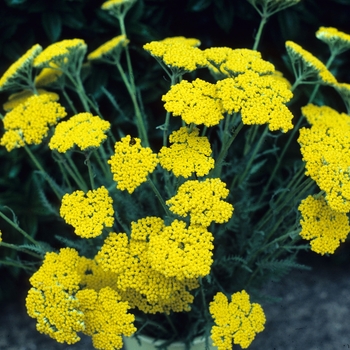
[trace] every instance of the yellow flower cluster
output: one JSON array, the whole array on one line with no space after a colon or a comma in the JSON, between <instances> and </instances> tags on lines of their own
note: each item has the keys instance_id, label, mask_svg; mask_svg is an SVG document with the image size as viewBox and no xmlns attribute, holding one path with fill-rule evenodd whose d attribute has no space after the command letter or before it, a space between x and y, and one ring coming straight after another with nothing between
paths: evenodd
<instances>
[{"instance_id":1,"label":"yellow flower cluster","mask_svg":"<svg viewBox=\"0 0 350 350\"><path fill-rule=\"evenodd\" d=\"M44 94L31 96L24 102L6 114L3 120L5 131L5 133L1 139L0 144L10 151L16 148L22 147L26 144L40 144L45 136L47 136L50 127L56 124L58 120L66 116L66 111L60 104L52 100L53 97L49 94Z\"/></svg>"},{"instance_id":2,"label":"yellow flower cluster","mask_svg":"<svg viewBox=\"0 0 350 350\"><path fill-rule=\"evenodd\" d=\"M4 110L8 112L21 104L23 104L28 98L33 96L35 94L30 90L23 90L23 91L12 94L9 96L8 101L3 104L3 106ZM43 89L38 89L37 91L37 95L41 95L45 94L50 96L50 100L53 101L58 101L59 99L59 95L53 92L50 92Z\"/></svg>"},{"instance_id":3,"label":"yellow flower cluster","mask_svg":"<svg viewBox=\"0 0 350 350\"><path fill-rule=\"evenodd\" d=\"M207 228L213 221L217 223L225 223L230 219L233 213L233 207L231 204L221 200L226 198L229 193L225 183L218 178L210 178L203 181L193 180L189 180L180 186L175 196L169 199L166 203L172 212L180 216L185 217L190 216L190 221L191 225L201 225Z\"/></svg>"},{"instance_id":4,"label":"yellow flower cluster","mask_svg":"<svg viewBox=\"0 0 350 350\"><path fill-rule=\"evenodd\" d=\"M187 72L193 71L200 67L206 67L208 63L204 55L203 51L193 45L198 43L198 39L189 39L181 37L177 37L173 38L168 38L161 41L155 41L146 44L142 47L154 57L163 61L170 68Z\"/></svg>"},{"instance_id":5,"label":"yellow flower cluster","mask_svg":"<svg viewBox=\"0 0 350 350\"><path fill-rule=\"evenodd\" d=\"M0 244L2 241L2 231L0 229Z\"/></svg>"},{"instance_id":6,"label":"yellow flower cluster","mask_svg":"<svg viewBox=\"0 0 350 350\"><path fill-rule=\"evenodd\" d=\"M115 144L115 153L108 162L110 164L113 175L113 179L117 182L117 188L121 190L126 190L131 194L139 185L147 180L147 175L154 171L158 163L157 155L153 153L149 147L142 147L140 138L132 138L128 135Z\"/></svg>"},{"instance_id":7,"label":"yellow flower cluster","mask_svg":"<svg viewBox=\"0 0 350 350\"><path fill-rule=\"evenodd\" d=\"M128 5L130 6L138 0L110 0L105 2L104 2L101 7L104 10L112 10L119 7L123 5Z\"/></svg>"},{"instance_id":8,"label":"yellow flower cluster","mask_svg":"<svg viewBox=\"0 0 350 350\"><path fill-rule=\"evenodd\" d=\"M204 50L205 56L210 63L209 68L215 72L219 72L229 77L233 77L239 74L242 74L248 71L252 71L257 73L260 75L269 74L273 73L275 69L273 64L262 59L260 52L254 50L244 49L233 49L226 47L215 47Z\"/></svg>"},{"instance_id":9,"label":"yellow flower cluster","mask_svg":"<svg viewBox=\"0 0 350 350\"><path fill-rule=\"evenodd\" d=\"M114 212L112 204L113 202L112 198L110 197L106 188L102 186L96 190L88 191L85 195L83 191L76 191L71 194L65 194L62 199L60 210L60 215L66 222L74 227L77 235L84 238L91 238L99 236L102 232L104 227L112 227L114 223L114 217L113 219Z\"/></svg>"},{"instance_id":10,"label":"yellow flower cluster","mask_svg":"<svg viewBox=\"0 0 350 350\"><path fill-rule=\"evenodd\" d=\"M268 124L271 131L279 130L280 128L284 133L293 128L291 121L293 116L289 109L284 105L293 97L292 93L284 82L277 79L272 75L265 75L261 76L257 73L248 70L245 74L241 74L234 78L228 78L217 82L217 96L221 99L223 107L229 114L240 112L242 116L242 122L247 125L258 124Z\"/></svg>"},{"instance_id":11,"label":"yellow flower cluster","mask_svg":"<svg viewBox=\"0 0 350 350\"><path fill-rule=\"evenodd\" d=\"M326 194L326 198L327 202L332 209L344 213L350 212L350 178L349 174L350 164L350 117L343 113L339 113L331 108L326 106L319 107L311 104L302 108L302 113L306 116L308 121L312 124L311 128L301 128L298 140L303 158L306 164L306 175L310 176Z\"/></svg>"},{"instance_id":12,"label":"yellow flower cluster","mask_svg":"<svg viewBox=\"0 0 350 350\"><path fill-rule=\"evenodd\" d=\"M336 83L336 79L323 63L309 52L304 49L299 45L291 41L287 41L286 46L287 52L291 60L293 65L297 64L303 66L299 70L304 76L306 73L309 75L308 78L316 76L321 81L326 84L331 84Z\"/></svg>"},{"instance_id":13,"label":"yellow flower cluster","mask_svg":"<svg viewBox=\"0 0 350 350\"><path fill-rule=\"evenodd\" d=\"M120 54L122 50L129 42L125 35L120 35L108 41L99 47L88 55L88 60L97 60L107 58L113 56L114 56L114 59L119 59Z\"/></svg>"},{"instance_id":14,"label":"yellow flower cluster","mask_svg":"<svg viewBox=\"0 0 350 350\"><path fill-rule=\"evenodd\" d=\"M339 247L340 243L345 241L350 230L349 220L346 214L337 212L331 208L323 197L315 198L311 195L302 201L298 209L301 213L302 218L300 222L302 229L299 235L303 238L311 241L311 250L321 255L328 254L333 254L335 250Z\"/></svg>"},{"instance_id":15,"label":"yellow flower cluster","mask_svg":"<svg viewBox=\"0 0 350 350\"><path fill-rule=\"evenodd\" d=\"M8 89L16 85L16 80L22 78L26 79L31 71L32 66L33 62L37 55L42 51L42 47L38 44L36 44L30 49L22 56L7 69L0 79L0 91L3 90Z\"/></svg>"},{"instance_id":16,"label":"yellow flower cluster","mask_svg":"<svg viewBox=\"0 0 350 350\"><path fill-rule=\"evenodd\" d=\"M133 324L135 317L134 315L128 313L129 305L127 302L122 302L120 296L116 291L109 287L105 287L97 292L92 289L86 289L77 292L76 296L80 303L80 307L84 315L86 326L84 333L92 337L93 346L97 349L111 350L120 349L123 347L122 335L130 336L137 331Z\"/></svg>"},{"instance_id":17,"label":"yellow flower cluster","mask_svg":"<svg viewBox=\"0 0 350 350\"><path fill-rule=\"evenodd\" d=\"M217 96L216 85L197 78L195 81L191 82L184 80L177 84L172 86L169 92L162 97L162 99L165 103L164 107L168 112L172 112L174 116L180 116L188 124L194 123L198 125L203 124L208 127L219 124L220 120L224 118L223 114L224 112L221 101Z\"/></svg>"},{"instance_id":18,"label":"yellow flower cluster","mask_svg":"<svg viewBox=\"0 0 350 350\"><path fill-rule=\"evenodd\" d=\"M63 72L56 66L56 68L54 63L51 63L51 67L45 68L42 69L40 73L36 76L35 81L35 86L38 87L46 86L51 84L57 81L60 76L62 76Z\"/></svg>"},{"instance_id":19,"label":"yellow flower cluster","mask_svg":"<svg viewBox=\"0 0 350 350\"><path fill-rule=\"evenodd\" d=\"M172 311L176 312L189 311L193 298L189 291L198 287L198 276L202 276L210 270L211 261L212 235L203 228L185 228L181 222L175 221L173 225L167 227L161 218L153 217L147 217L132 223L130 240L125 233L111 233L95 258L104 270L108 270L116 274L117 289L123 300L127 300L131 307L136 307L146 313L168 312ZM177 249L172 254L171 259L174 266L167 262L166 270L163 263L160 267L158 259L167 259L164 255L164 251L171 252L173 248ZM198 264L190 263L194 255L200 258ZM159 244L165 244L161 252ZM172 237L173 241L167 240L167 236ZM189 278L185 276L197 276Z\"/></svg>"},{"instance_id":20,"label":"yellow flower cluster","mask_svg":"<svg viewBox=\"0 0 350 350\"><path fill-rule=\"evenodd\" d=\"M219 350L232 350L232 342L239 345L244 349L248 348L257 334L263 331L266 320L264 312L262 308L259 304L250 302L250 298L246 291L242 290L243 291L232 294L230 303L224 294L220 292L215 295L213 300L210 304L209 308L216 325L213 326L211 332L211 337L215 346L217 346Z\"/></svg>"},{"instance_id":21,"label":"yellow flower cluster","mask_svg":"<svg viewBox=\"0 0 350 350\"><path fill-rule=\"evenodd\" d=\"M50 45L39 54L34 60L34 66L38 68L47 67L55 68L60 67L66 63L67 63L67 59L74 51L79 50L85 54L87 47L83 39L68 39L67 40L63 40L59 42L54 43Z\"/></svg>"},{"instance_id":22,"label":"yellow flower cluster","mask_svg":"<svg viewBox=\"0 0 350 350\"><path fill-rule=\"evenodd\" d=\"M169 137L169 141L173 144L169 147L163 147L158 154L159 161L161 166L169 171L173 171L174 175L178 177L181 176L188 178L194 173L198 176L202 176L207 175L214 166L214 160L211 156L212 152L208 138L199 136L199 129L195 128L190 132L187 127L183 127L178 130L173 132Z\"/></svg>"},{"instance_id":23,"label":"yellow flower cluster","mask_svg":"<svg viewBox=\"0 0 350 350\"><path fill-rule=\"evenodd\" d=\"M348 83L335 83L337 84L333 84L333 86L340 95L342 98L347 109L347 112L350 116L350 84Z\"/></svg>"},{"instance_id":24,"label":"yellow flower cluster","mask_svg":"<svg viewBox=\"0 0 350 350\"><path fill-rule=\"evenodd\" d=\"M86 112L87 113L80 113L72 117L67 121L62 122L58 124L52 137L49 143L50 150L56 150L61 153L65 153L76 145L79 149L84 151L92 147L99 147L101 144L107 137L105 133L110 129L110 122L103 120L99 117Z\"/></svg>"},{"instance_id":25,"label":"yellow flower cluster","mask_svg":"<svg viewBox=\"0 0 350 350\"><path fill-rule=\"evenodd\" d=\"M76 270L79 258L78 253L73 249L69 248L65 248L60 250L59 254L55 253L46 253L43 264L38 271L34 273L30 280L32 287L29 291L26 300L26 306L29 316L37 319L37 330L41 333L47 334L58 342L72 344L80 340L77 332L83 331L85 327L84 320L84 314L79 308L79 302L75 295L79 288L80 277Z\"/></svg>"},{"instance_id":26,"label":"yellow flower cluster","mask_svg":"<svg viewBox=\"0 0 350 350\"><path fill-rule=\"evenodd\" d=\"M350 48L350 35L340 31L338 31L338 29L331 27L320 27L318 31L316 33L316 37L326 43L330 48L331 52L333 52L339 54L346 51Z\"/></svg>"}]
</instances>

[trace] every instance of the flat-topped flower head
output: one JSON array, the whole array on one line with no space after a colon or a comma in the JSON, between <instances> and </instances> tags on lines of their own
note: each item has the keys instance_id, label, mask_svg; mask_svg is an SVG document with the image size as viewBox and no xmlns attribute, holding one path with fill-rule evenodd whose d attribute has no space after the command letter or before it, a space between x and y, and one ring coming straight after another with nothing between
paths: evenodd
<instances>
[{"instance_id":1,"label":"flat-topped flower head","mask_svg":"<svg viewBox=\"0 0 350 350\"><path fill-rule=\"evenodd\" d=\"M315 81L315 83L331 84L336 83L336 79L323 63L309 52L301 47L301 46L291 41L286 41L286 48L295 72L299 75L300 72L301 76L296 78L302 78L303 81Z\"/></svg>"},{"instance_id":2,"label":"flat-topped flower head","mask_svg":"<svg viewBox=\"0 0 350 350\"><path fill-rule=\"evenodd\" d=\"M9 151L27 145L36 144L40 144L47 135L50 127L57 124L58 120L66 116L66 110L58 103L53 101L56 97L49 94L43 94L30 97L23 103L16 107L6 114L3 120L5 132L1 139L0 144L5 147Z\"/></svg>"},{"instance_id":3,"label":"flat-topped flower head","mask_svg":"<svg viewBox=\"0 0 350 350\"><path fill-rule=\"evenodd\" d=\"M94 116L90 113L80 113L72 117L68 120L60 123L56 126L54 134L49 143L50 150L56 150L61 153L65 153L70 149L76 147L83 151L92 148L98 148L107 138L106 132L110 129L110 123L102 119L98 116Z\"/></svg>"},{"instance_id":4,"label":"flat-topped flower head","mask_svg":"<svg viewBox=\"0 0 350 350\"><path fill-rule=\"evenodd\" d=\"M67 39L59 42L54 43L50 45L46 48L35 58L34 62L34 66L38 68L62 68L67 65L72 61L73 61L84 56L88 47L82 39Z\"/></svg>"},{"instance_id":5,"label":"flat-topped flower head","mask_svg":"<svg viewBox=\"0 0 350 350\"><path fill-rule=\"evenodd\" d=\"M183 127L179 130L175 131L169 136L169 140L172 145L169 147L163 147L158 154L159 161L161 166L169 171L173 172L175 176L182 176L187 178L194 174L198 176L206 176L214 166L215 161L211 156L212 152L208 138L203 136L199 136L199 129L195 128L191 131L186 127Z\"/></svg>"},{"instance_id":6,"label":"flat-topped flower head","mask_svg":"<svg viewBox=\"0 0 350 350\"><path fill-rule=\"evenodd\" d=\"M112 227L114 223L113 199L110 197L106 188L103 186L95 190L89 190L86 194L82 191L78 190L70 194L65 194L62 199L60 210L60 215L65 221L67 223L73 226L77 235L84 238L92 238L101 235L104 227Z\"/></svg>"},{"instance_id":7,"label":"flat-topped flower head","mask_svg":"<svg viewBox=\"0 0 350 350\"><path fill-rule=\"evenodd\" d=\"M166 203L170 208L171 211L179 216L186 217L190 216L190 221L191 225L201 225L207 228L212 222L221 223L228 222L233 213L233 206L223 200L228 196L229 191L226 187L226 184L217 178L210 178L203 181L193 180L189 180L180 186L175 196L169 199Z\"/></svg>"},{"instance_id":8,"label":"flat-topped flower head","mask_svg":"<svg viewBox=\"0 0 350 350\"><path fill-rule=\"evenodd\" d=\"M20 86L25 87L31 87L32 83L32 72L33 62L35 58L39 55L43 48L37 43L7 69L0 79L0 92L9 89L16 88Z\"/></svg>"},{"instance_id":9,"label":"flat-topped flower head","mask_svg":"<svg viewBox=\"0 0 350 350\"><path fill-rule=\"evenodd\" d=\"M180 116L185 123L189 124L193 123L197 125L203 124L208 127L219 124L220 120L224 118L224 111L221 100L217 95L216 85L197 78L195 81L191 82L184 80L177 84L172 86L169 92L164 95L161 100L165 102L164 108L175 116Z\"/></svg>"},{"instance_id":10,"label":"flat-topped flower head","mask_svg":"<svg viewBox=\"0 0 350 350\"><path fill-rule=\"evenodd\" d=\"M91 61L96 60L100 60L104 61L111 62L119 61L120 55L122 52L125 46L128 45L129 41L126 37L125 35L120 35L108 41L89 54L86 58Z\"/></svg>"},{"instance_id":11,"label":"flat-topped flower head","mask_svg":"<svg viewBox=\"0 0 350 350\"><path fill-rule=\"evenodd\" d=\"M111 15L119 19L120 19L126 15L126 14L130 9L137 1L138 0L111 0L104 2L101 7L104 10L108 11L110 15Z\"/></svg>"},{"instance_id":12,"label":"flat-topped flower head","mask_svg":"<svg viewBox=\"0 0 350 350\"><path fill-rule=\"evenodd\" d=\"M58 101L59 99L59 95L53 92L50 92L46 90L42 89L38 89L36 94L34 94L32 90L25 90L12 94L9 96L8 101L3 104L3 109L7 112L13 109L21 104L25 103L29 97L31 97L35 95L43 95L45 94L50 96L52 102L53 101Z\"/></svg>"},{"instance_id":13,"label":"flat-topped flower head","mask_svg":"<svg viewBox=\"0 0 350 350\"><path fill-rule=\"evenodd\" d=\"M147 175L153 172L158 163L157 155L153 153L149 147L142 147L140 138L133 138L129 135L128 135L115 144L115 153L108 162L110 164L113 175L113 179L117 182L117 188L121 190L127 190L130 194L141 184L147 180Z\"/></svg>"},{"instance_id":14,"label":"flat-topped flower head","mask_svg":"<svg viewBox=\"0 0 350 350\"><path fill-rule=\"evenodd\" d=\"M84 320L84 315L80 308L80 304L75 295L79 289L80 277L76 269L80 258L77 251L71 248L62 248L59 253L50 252L46 254L42 265L37 272L34 273L30 279L30 283L32 287L29 291L26 300L26 305L27 311L30 317L37 319L37 323L36 327L39 332L48 335L52 338L61 343L65 342L69 344L75 343L81 339L77 333L83 331L85 327Z\"/></svg>"},{"instance_id":15,"label":"flat-topped flower head","mask_svg":"<svg viewBox=\"0 0 350 350\"><path fill-rule=\"evenodd\" d=\"M214 73L219 72L225 76L233 77L244 73L249 70L258 73L259 75L272 74L275 70L274 65L269 62L262 59L260 52L248 49L233 49L225 47L215 47L204 50L204 54L211 65L209 68L214 69Z\"/></svg>"},{"instance_id":16,"label":"flat-topped flower head","mask_svg":"<svg viewBox=\"0 0 350 350\"><path fill-rule=\"evenodd\" d=\"M159 61L164 64L172 70L179 71L184 73L193 71L199 68L207 66L207 61L202 50L196 47L198 42L198 39L189 39L181 37L176 37L174 38L168 38L161 41L155 41L146 44L142 47Z\"/></svg>"},{"instance_id":17,"label":"flat-topped flower head","mask_svg":"<svg viewBox=\"0 0 350 350\"><path fill-rule=\"evenodd\" d=\"M231 350L234 343L240 345L242 349L248 348L257 334L263 331L266 320L264 312L260 304L250 302L250 298L246 291L242 290L243 291L232 294L230 303L224 294L219 292L214 296L214 300L209 304L209 310L214 320L215 325L211 328L211 336L214 346L218 346L218 350Z\"/></svg>"},{"instance_id":18,"label":"flat-topped flower head","mask_svg":"<svg viewBox=\"0 0 350 350\"><path fill-rule=\"evenodd\" d=\"M319 107L313 105L309 105L301 109L303 113L312 124L311 128L301 128L298 140L305 165L307 175L311 177L325 193L325 198L329 206L334 210L343 213L350 212L350 117L344 113L339 113L331 108L326 106Z\"/></svg>"},{"instance_id":19,"label":"flat-topped flower head","mask_svg":"<svg viewBox=\"0 0 350 350\"><path fill-rule=\"evenodd\" d=\"M347 112L350 116L350 84L348 83L336 83L332 85L335 88L342 98L347 109Z\"/></svg>"},{"instance_id":20,"label":"flat-topped flower head","mask_svg":"<svg viewBox=\"0 0 350 350\"><path fill-rule=\"evenodd\" d=\"M333 54L340 54L350 49L350 35L340 31L337 29L333 27L320 27L318 31L316 33L316 37L327 44L329 46L330 50Z\"/></svg>"},{"instance_id":21,"label":"flat-topped flower head","mask_svg":"<svg viewBox=\"0 0 350 350\"><path fill-rule=\"evenodd\" d=\"M234 78L228 78L221 80L216 83L217 91L217 96L221 99L223 108L229 114L241 112L242 122L247 125L258 125L267 124L271 131L281 130L283 133L293 128L292 121L293 115L285 104L291 99L293 95L285 82L277 79L272 75L265 75L261 76L257 73L248 70L245 74L241 74Z\"/></svg>"},{"instance_id":22,"label":"flat-topped flower head","mask_svg":"<svg viewBox=\"0 0 350 350\"><path fill-rule=\"evenodd\" d=\"M302 201L298 209L300 212L302 217L300 223L302 228L300 234L301 237L310 241L312 251L322 255L327 254L333 254L340 244L340 242L345 242L350 230L349 220L346 213L340 213L331 208L323 197L317 198L311 195Z\"/></svg>"}]
</instances>

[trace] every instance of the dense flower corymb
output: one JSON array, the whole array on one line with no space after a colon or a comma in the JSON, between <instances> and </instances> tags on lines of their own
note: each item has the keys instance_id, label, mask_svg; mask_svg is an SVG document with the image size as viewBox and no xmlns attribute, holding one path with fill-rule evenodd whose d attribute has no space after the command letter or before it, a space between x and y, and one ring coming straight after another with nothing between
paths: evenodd
<instances>
[{"instance_id":1,"label":"dense flower corymb","mask_svg":"<svg viewBox=\"0 0 350 350\"><path fill-rule=\"evenodd\" d=\"M339 54L346 51L350 48L350 35L340 31L338 31L338 29L331 27L320 27L318 31L316 33L316 37L326 43L330 48L331 52L333 52L337 54Z\"/></svg>"},{"instance_id":2,"label":"dense flower corymb","mask_svg":"<svg viewBox=\"0 0 350 350\"><path fill-rule=\"evenodd\" d=\"M115 219L113 218L114 212L112 204L113 201L105 187L101 187L95 190L89 191L85 195L83 191L76 191L71 194L66 194L63 196L60 211L60 215L66 222L74 227L77 235L84 238L91 238L99 236L102 232L104 227L112 227Z\"/></svg>"},{"instance_id":3,"label":"dense flower corymb","mask_svg":"<svg viewBox=\"0 0 350 350\"><path fill-rule=\"evenodd\" d=\"M47 136L50 127L56 124L58 120L66 116L66 111L59 103L52 101L53 97L49 94L44 94L42 95L35 95L29 98L22 104L16 107L6 114L3 120L5 131L5 133L1 139L0 144L10 151L16 148L22 147L27 144L40 144L45 136Z\"/></svg>"},{"instance_id":4,"label":"dense flower corymb","mask_svg":"<svg viewBox=\"0 0 350 350\"><path fill-rule=\"evenodd\" d=\"M223 114L224 112L221 101L218 97L215 85L202 80L198 78L194 81L190 82L183 80L178 84L172 86L169 92L162 97L162 99L165 103L164 107L169 112L173 113L174 116L180 116L188 124L194 123L198 125L203 124L208 127L219 124L220 120L224 118Z\"/></svg>"},{"instance_id":5,"label":"dense flower corymb","mask_svg":"<svg viewBox=\"0 0 350 350\"><path fill-rule=\"evenodd\" d=\"M99 47L88 55L88 60L99 60L108 59L108 61L114 60L112 59L118 60L119 57L122 50L129 42L125 35L120 35L108 41Z\"/></svg>"},{"instance_id":6,"label":"dense flower corymb","mask_svg":"<svg viewBox=\"0 0 350 350\"><path fill-rule=\"evenodd\" d=\"M207 175L214 166L214 160L211 156L212 151L207 137L198 136L199 132L199 129L195 128L190 132L187 127L183 127L179 130L175 131L170 135L169 140L172 145L169 147L163 147L158 154L159 161L161 166L169 171L172 170L175 176L182 176L186 178L190 177L194 173L198 176L202 176Z\"/></svg>"},{"instance_id":7,"label":"dense flower corymb","mask_svg":"<svg viewBox=\"0 0 350 350\"><path fill-rule=\"evenodd\" d=\"M232 294L230 303L224 294L220 292L215 295L213 300L210 304L209 309L215 323L211 331L211 337L215 346L217 346L219 350L232 350L232 342L239 345L244 349L248 348L257 334L263 331L266 320L263 309L259 304L250 302L249 296L244 289L243 291Z\"/></svg>"},{"instance_id":8,"label":"dense flower corymb","mask_svg":"<svg viewBox=\"0 0 350 350\"><path fill-rule=\"evenodd\" d=\"M226 187L226 184L217 178L210 178L203 181L193 180L189 180L180 186L175 196L169 199L166 203L172 212L183 217L190 216L191 225L201 225L208 228L212 221L219 223L227 222L231 217L234 209L232 205L222 200L228 196L229 191Z\"/></svg>"},{"instance_id":9,"label":"dense flower corymb","mask_svg":"<svg viewBox=\"0 0 350 350\"><path fill-rule=\"evenodd\" d=\"M346 214L337 212L331 208L323 197L318 198L318 199L310 195L302 201L298 209L301 213L302 218L300 222L302 229L299 235L303 238L311 241L311 249L317 253L322 255L327 254L333 254L335 250L339 247L340 243L345 241L350 230L349 220Z\"/></svg>"},{"instance_id":10,"label":"dense flower corymb","mask_svg":"<svg viewBox=\"0 0 350 350\"><path fill-rule=\"evenodd\" d=\"M153 172L158 163L157 157L150 148L141 146L141 140L137 138L132 138L128 135L115 144L115 153L108 162L110 164L113 175L113 179L117 182L117 188L121 190L126 190L131 193L142 183L146 181L149 173Z\"/></svg>"},{"instance_id":11,"label":"dense flower corymb","mask_svg":"<svg viewBox=\"0 0 350 350\"><path fill-rule=\"evenodd\" d=\"M49 146L52 150L56 149L59 153L65 153L76 145L81 150L85 150L91 147L99 147L103 141L107 138L106 132L110 129L110 123L97 116L94 116L90 113L80 113L70 118L68 121L59 123L55 129L54 134L49 142Z\"/></svg>"}]
</instances>

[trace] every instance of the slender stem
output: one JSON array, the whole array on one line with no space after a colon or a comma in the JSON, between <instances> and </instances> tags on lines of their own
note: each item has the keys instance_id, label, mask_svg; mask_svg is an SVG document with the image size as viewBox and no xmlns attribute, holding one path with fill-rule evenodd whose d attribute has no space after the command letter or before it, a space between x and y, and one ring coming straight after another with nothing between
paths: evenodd
<instances>
[{"instance_id":1,"label":"slender stem","mask_svg":"<svg viewBox=\"0 0 350 350\"><path fill-rule=\"evenodd\" d=\"M255 41L253 46L253 50L257 50L261 37L262 33L264 27L267 22L269 16L265 14L261 14L261 19L257 34L256 33Z\"/></svg>"},{"instance_id":2,"label":"slender stem","mask_svg":"<svg viewBox=\"0 0 350 350\"><path fill-rule=\"evenodd\" d=\"M0 246L4 247L18 251L23 252L27 254L37 258L42 259L42 256L33 252L30 251L30 250L16 246L17 245L7 243L5 242L0 242Z\"/></svg>"},{"instance_id":3,"label":"slender stem","mask_svg":"<svg viewBox=\"0 0 350 350\"><path fill-rule=\"evenodd\" d=\"M91 162L90 157L92 153L90 152L85 154L86 159L85 160L85 164L87 165L88 169L89 176L91 188L92 190L95 189L95 184L94 177L95 175L93 171Z\"/></svg>"},{"instance_id":4,"label":"slender stem","mask_svg":"<svg viewBox=\"0 0 350 350\"><path fill-rule=\"evenodd\" d=\"M62 162L66 170L72 178L75 181L79 188L85 192L89 191L88 190L88 187L86 183L82 177L81 176L74 163L70 157L71 156L66 153L64 154L67 161L68 160L69 165L65 162Z\"/></svg>"},{"instance_id":5,"label":"slender stem","mask_svg":"<svg viewBox=\"0 0 350 350\"><path fill-rule=\"evenodd\" d=\"M172 215L164 200L156 187L153 182L148 175L147 180L148 182L154 192L160 203L167 215L167 216L171 216Z\"/></svg>"},{"instance_id":6,"label":"slender stem","mask_svg":"<svg viewBox=\"0 0 350 350\"><path fill-rule=\"evenodd\" d=\"M167 313L164 313L165 316L171 328L174 333L174 337L176 337L178 333L178 332L171 319Z\"/></svg>"},{"instance_id":7,"label":"slender stem","mask_svg":"<svg viewBox=\"0 0 350 350\"><path fill-rule=\"evenodd\" d=\"M32 271L33 272L37 270L30 267L23 265L23 264L12 261L0 260L0 267L2 264L5 265L12 266L25 269L26 270Z\"/></svg>"},{"instance_id":8,"label":"slender stem","mask_svg":"<svg viewBox=\"0 0 350 350\"><path fill-rule=\"evenodd\" d=\"M74 114L78 114L78 113L74 105L66 91L66 90L63 86L61 89L63 95L68 103Z\"/></svg>"}]
</instances>

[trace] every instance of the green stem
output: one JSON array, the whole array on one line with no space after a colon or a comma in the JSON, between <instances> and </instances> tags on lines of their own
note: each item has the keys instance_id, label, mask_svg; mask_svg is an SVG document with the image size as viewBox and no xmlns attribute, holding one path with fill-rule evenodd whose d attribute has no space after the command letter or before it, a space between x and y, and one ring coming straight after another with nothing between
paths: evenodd
<instances>
[{"instance_id":1,"label":"green stem","mask_svg":"<svg viewBox=\"0 0 350 350\"><path fill-rule=\"evenodd\" d=\"M268 20L269 16L265 14L261 14L261 19L257 34L256 33L255 41L253 46L253 50L257 50L261 37L263 29Z\"/></svg>"},{"instance_id":2,"label":"green stem","mask_svg":"<svg viewBox=\"0 0 350 350\"><path fill-rule=\"evenodd\" d=\"M80 174L71 158L69 154L65 153L64 155L69 164L63 161L62 163L69 174L76 183L80 189L86 192L88 191L88 187L86 183Z\"/></svg>"},{"instance_id":3,"label":"green stem","mask_svg":"<svg viewBox=\"0 0 350 350\"><path fill-rule=\"evenodd\" d=\"M159 201L164 210L168 217L172 215L164 200L156 187L153 182L150 178L148 175L147 180L152 189Z\"/></svg>"},{"instance_id":4,"label":"green stem","mask_svg":"<svg viewBox=\"0 0 350 350\"><path fill-rule=\"evenodd\" d=\"M87 165L88 169L89 176L91 188L93 190L95 189L95 185L94 176L96 175L94 175L91 162L90 157L92 153L90 152L85 154L86 159L85 160L85 164Z\"/></svg>"},{"instance_id":5,"label":"green stem","mask_svg":"<svg viewBox=\"0 0 350 350\"><path fill-rule=\"evenodd\" d=\"M23 252L27 254L37 258L41 260L42 260L42 256L24 248L21 248L13 244L5 243L7 242L0 242L0 246L4 247L18 251Z\"/></svg>"},{"instance_id":6,"label":"green stem","mask_svg":"<svg viewBox=\"0 0 350 350\"><path fill-rule=\"evenodd\" d=\"M175 339L178 334L178 332L171 319L167 313L164 313L165 316L171 328L174 333L173 335Z\"/></svg>"},{"instance_id":7,"label":"green stem","mask_svg":"<svg viewBox=\"0 0 350 350\"><path fill-rule=\"evenodd\" d=\"M37 270L30 267L28 267L20 263L19 263L12 261L0 260L0 267L3 263L3 265L12 266L24 269L30 271L34 272Z\"/></svg>"},{"instance_id":8,"label":"green stem","mask_svg":"<svg viewBox=\"0 0 350 350\"><path fill-rule=\"evenodd\" d=\"M74 105L66 91L67 90L63 87L62 86L61 90L64 97L68 103L74 114L78 114L78 113Z\"/></svg>"}]
</instances>

